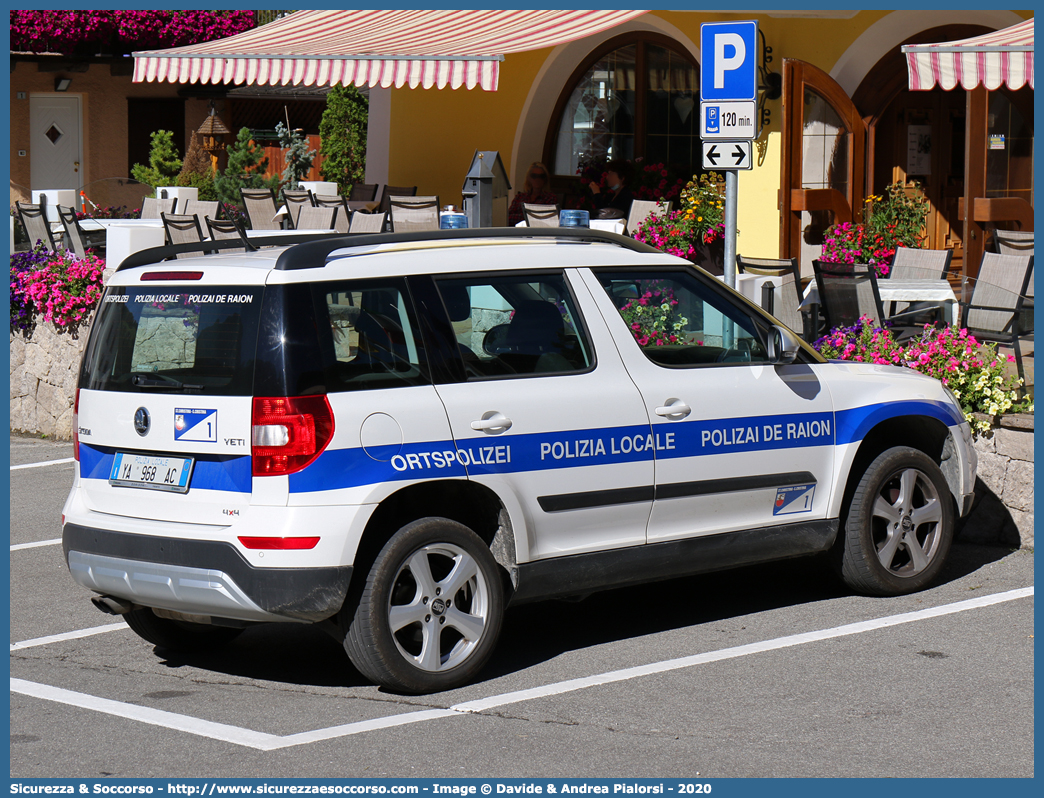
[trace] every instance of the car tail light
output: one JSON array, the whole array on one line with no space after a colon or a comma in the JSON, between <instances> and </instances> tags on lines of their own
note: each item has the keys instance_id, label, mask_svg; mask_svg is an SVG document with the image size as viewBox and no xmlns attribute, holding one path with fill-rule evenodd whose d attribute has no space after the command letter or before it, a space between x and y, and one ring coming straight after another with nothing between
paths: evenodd
<instances>
[{"instance_id":1,"label":"car tail light","mask_svg":"<svg viewBox=\"0 0 1044 798\"><path fill-rule=\"evenodd\" d=\"M334 433L333 413L326 396L306 396L302 397L254 397L252 412L252 472L254 476L279 475L292 473L302 470L315 460L328 445Z\"/></svg>"},{"instance_id":2,"label":"car tail light","mask_svg":"<svg viewBox=\"0 0 1044 798\"><path fill-rule=\"evenodd\" d=\"M163 272L150 272L144 273L139 277L140 281L197 281L203 278L203 272L197 271L165 271Z\"/></svg>"},{"instance_id":3,"label":"car tail light","mask_svg":"<svg viewBox=\"0 0 1044 798\"><path fill-rule=\"evenodd\" d=\"M254 537L240 536L238 539L245 548L255 550L259 549L272 550L301 550L314 548L320 540L320 536L308 537Z\"/></svg>"},{"instance_id":4,"label":"car tail light","mask_svg":"<svg viewBox=\"0 0 1044 798\"><path fill-rule=\"evenodd\" d=\"M78 407L80 392L80 387L76 388L74 402L74 411L72 419L73 443L73 448L74 460L79 461L79 444L78 421Z\"/></svg>"}]
</instances>

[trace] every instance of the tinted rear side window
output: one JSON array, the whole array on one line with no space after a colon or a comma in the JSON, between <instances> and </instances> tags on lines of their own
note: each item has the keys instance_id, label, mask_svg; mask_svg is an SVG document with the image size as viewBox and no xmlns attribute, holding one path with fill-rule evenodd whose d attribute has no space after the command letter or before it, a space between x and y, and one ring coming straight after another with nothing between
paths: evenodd
<instances>
[{"instance_id":1,"label":"tinted rear side window","mask_svg":"<svg viewBox=\"0 0 1044 798\"><path fill-rule=\"evenodd\" d=\"M262 292L260 287L201 286L188 292L183 288L110 288L103 298L82 365L80 387L92 390L127 392L157 392L214 395L250 395Z\"/></svg>"}]
</instances>

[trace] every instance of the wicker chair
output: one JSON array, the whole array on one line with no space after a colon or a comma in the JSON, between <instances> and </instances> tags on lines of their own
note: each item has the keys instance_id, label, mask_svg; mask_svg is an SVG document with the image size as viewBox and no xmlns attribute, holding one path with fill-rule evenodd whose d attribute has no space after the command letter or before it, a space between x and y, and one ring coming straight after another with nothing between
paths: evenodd
<instances>
[{"instance_id":1,"label":"wicker chair","mask_svg":"<svg viewBox=\"0 0 1044 798\"><path fill-rule=\"evenodd\" d=\"M368 213L357 211L352 214L348 231L349 234L370 234L383 232L385 227L387 214L382 212Z\"/></svg>"},{"instance_id":2,"label":"wicker chair","mask_svg":"<svg viewBox=\"0 0 1044 798\"><path fill-rule=\"evenodd\" d=\"M970 298L967 303L962 302L961 326L966 328L980 341L993 341L1010 345L1015 353L1018 376L1025 378L1019 339L1029 331L1024 327L1023 312L1026 305L1027 293L1033 272L1033 255L1006 255L984 252Z\"/></svg>"},{"instance_id":3,"label":"wicker chair","mask_svg":"<svg viewBox=\"0 0 1044 798\"><path fill-rule=\"evenodd\" d=\"M197 243L203 241L203 236L198 217L194 215L187 215L162 213L161 217L169 244ZM196 252L178 253L177 259L203 256L204 252L201 250Z\"/></svg>"},{"instance_id":4,"label":"wicker chair","mask_svg":"<svg viewBox=\"0 0 1044 798\"><path fill-rule=\"evenodd\" d=\"M38 204L16 202L16 207L21 223L29 241L31 249L38 241L43 243L47 249L52 251L56 248L43 205Z\"/></svg>"},{"instance_id":5,"label":"wicker chair","mask_svg":"<svg viewBox=\"0 0 1044 798\"><path fill-rule=\"evenodd\" d=\"M438 230L440 225L439 214L439 196L391 196L389 206L392 228L396 232L424 231Z\"/></svg>"},{"instance_id":6,"label":"wicker chair","mask_svg":"<svg viewBox=\"0 0 1044 798\"><path fill-rule=\"evenodd\" d=\"M197 215L201 220L206 217L217 218L219 214L220 201L205 201L189 199L185 201L185 206L181 208L180 213L186 215Z\"/></svg>"},{"instance_id":7,"label":"wicker chair","mask_svg":"<svg viewBox=\"0 0 1044 798\"><path fill-rule=\"evenodd\" d=\"M335 207L325 207L303 206L299 212L296 229L321 230L335 229L335 217L339 210Z\"/></svg>"},{"instance_id":8,"label":"wicker chair","mask_svg":"<svg viewBox=\"0 0 1044 798\"><path fill-rule=\"evenodd\" d=\"M346 234L349 230L349 222L351 213L346 202L342 195L314 195L313 198L317 207L330 207L338 209L335 219L335 229L340 233Z\"/></svg>"},{"instance_id":9,"label":"wicker chair","mask_svg":"<svg viewBox=\"0 0 1044 798\"><path fill-rule=\"evenodd\" d=\"M753 258L737 255L737 266L739 273L770 277L775 281L765 283L762 291L761 304L764 309L807 340L814 338L817 332L810 314L802 311L800 307L802 300L800 278L800 270L797 258L783 259L771 259Z\"/></svg>"},{"instance_id":10,"label":"wicker chair","mask_svg":"<svg viewBox=\"0 0 1044 798\"><path fill-rule=\"evenodd\" d=\"M177 198L163 199L152 197L145 197L143 201L140 216L141 219L161 219L161 213L174 213L176 208Z\"/></svg>"},{"instance_id":11,"label":"wicker chair","mask_svg":"<svg viewBox=\"0 0 1044 798\"><path fill-rule=\"evenodd\" d=\"M1034 255L1034 233L1030 231L1015 231L995 229L993 235L994 245L998 254L1013 255Z\"/></svg>"},{"instance_id":12,"label":"wicker chair","mask_svg":"<svg viewBox=\"0 0 1044 798\"><path fill-rule=\"evenodd\" d=\"M283 189L282 194L283 202L286 207L290 217L291 226L296 229L298 225L298 218L302 208L315 206L311 192L307 189L295 190Z\"/></svg>"},{"instance_id":13,"label":"wicker chair","mask_svg":"<svg viewBox=\"0 0 1044 798\"><path fill-rule=\"evenodd\" d=\"M232 239L239 239L245 245L241 248L225 248L218 251L222 253L237 253L254 249L247 240L244 232L236 222L230 219L218 220L206 215L205 220L209 233L209 237L213 240Z\"/></svg>"},{"instance_id":14,"label":"wicker chair","mask_svg":"<svg viewBox=\"0 0 1044 798\"><path fill-rule=\"evenodd\" d=\"M626 230L629 234L633 234L644 221L651 215L661 216L666 216L670 209L670 201L668 200L658 202L654 201L640 200L633 200L631 206L628 216L626 226Z\"/></svg>"},{"instance_id":15,"label":"wicker chair","mask_svg":"<svg viewBox=\"0 0 1044 798\"><path fill-rule=\"evenodd\" d=\"M550 205L523 203L524 220L527 227L556 227L560 226L558 205Z\"/></svg>"},{"instance_id":16,"label":"wicker chair","mask_svg":"<svg viewBox=\"0 0 1044 798\"><path fill-rule=\"evenodd\" d=\"M67 246L71 248L79 259L85 258L87 253L86 237L80 227L76 215L75 208L71 207L57 206L58 213L63 227Z\"/></svg>"},{"instance_id":17,"label":"wicker chair","mask_svg":"<svg viewBox=\"0 0 1044 798\"><path fill-rule=\"evenodd\" d=\"M417 193L417 186L406 187L385 185L383 191L378 209L381 212L390 212L390 199L393 197L415 197Z\"/></svg>"},{"instance_id":18,"label":"wicker chair","mask_svg":"<svg viewBox=\"0 0 1044 798\"><path fill-rule=\"evenodd\" d=\"M242 199L250 225L252 230L280 230L281 226L277 218L277 212L273 192L269 189L253 189L241 188L240 191Z\"/></svg>"},{"instance_id":19,"label":"wicker chair","mask_svg":"<svg viewBox=\"0 0 1044 798\"><path fill-rule=\"evenodd\" d=\"M360 201L371 202L376 200L379 184L371 184L359 183L354 185L353 183L348 199L352 201ZM416 189L413 190L415 195Z\"/></svg>"}]
</instances>

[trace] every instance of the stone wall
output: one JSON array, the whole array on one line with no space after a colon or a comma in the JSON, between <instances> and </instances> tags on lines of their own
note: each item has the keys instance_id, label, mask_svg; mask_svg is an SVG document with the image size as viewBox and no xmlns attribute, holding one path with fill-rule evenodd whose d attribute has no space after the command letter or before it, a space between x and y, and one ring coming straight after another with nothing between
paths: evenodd
<instances>
[{"instance_id":1,"label":"stone wall","mask_svg":"<svg viewBox=\"0 0 1044 798\"><path fill-rule=\"evenodd\" d=\"M11 414L10 427L12 431L32 433L65 440L71 439L73 407L79 367L88 325L83 324L79 338L74 338L67 333L57 333L49 323L39 323L29 339L17 334L10 335L10 400Z\"/></svg>"},{"instance_id":2,"label":"stone wall","mask_svg":"<svg viewBox=\"0 0 1044 798\"><path fill-rule=\"evenodd\" d=\"M1001 423L990 435L977 438L974 445L979 457L977 472L975 503L971 514L960 523L959 539L970 542L1028 548L1034 547L1033 521L1034 467L1034 416L1029 413L1002 417Z\"/></svg>"}]
</instances>

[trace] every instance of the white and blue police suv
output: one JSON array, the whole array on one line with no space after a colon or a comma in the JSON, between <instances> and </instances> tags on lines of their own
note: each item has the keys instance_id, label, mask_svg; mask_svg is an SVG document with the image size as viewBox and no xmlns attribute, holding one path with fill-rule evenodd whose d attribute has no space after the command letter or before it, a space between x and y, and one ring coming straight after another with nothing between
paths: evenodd
<instances>
[{"instance_id":1,"label":"white and blue police suv","mask_svg":"<svg viewBox=\"0 0 1044 798\"><path fill-rule=\"evenodd\" d=\"M953 397L938 381L895 367L825 361L788 329L702 270L630 239L589 230L544 229L464 230L331 238L266 249L163 261L185 245L139 253L123 263L107 287L85 348L76 400L76 478L63 513L63 545L70 572L100 609L121 615L142 638L167 650L218 646L256 622L317 623L337 635L362 675L397 692L436 692L474 679L492 653L506 605L825 552L851 589L887 596L922 589L939 574L951 543L955 519L970 507L976 462L969 427ZM208 242L213 251L239 242Z\"/></svg>"}]
</instances>

